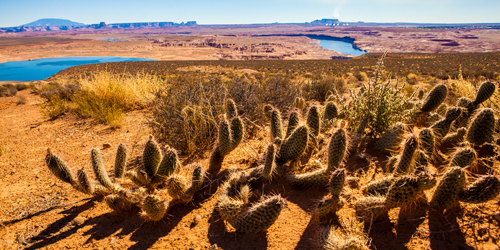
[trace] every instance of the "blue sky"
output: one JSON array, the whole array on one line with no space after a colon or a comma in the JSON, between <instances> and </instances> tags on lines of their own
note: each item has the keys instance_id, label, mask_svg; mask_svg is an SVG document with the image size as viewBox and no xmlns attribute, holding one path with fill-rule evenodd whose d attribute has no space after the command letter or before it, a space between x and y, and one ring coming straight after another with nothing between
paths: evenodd
<instances>
[{"instance_id":1,"label":"blue sky","mask_svg":"<svg viewBox=\"0 0 500 250\"><path fill-rule=\"evenodd\" d=\"M312 21L316 19L337 17L342 21L355 22L359 21L372 22L411 22L434 23L467 23L478 22L487 23L495 22L500 23L500 0L223 0L219 1L201 0L119 0L0 0L0 27L10 27L25 24L43 18L60 18L88 24L98 23L102 21L107 23L171 21L175 22L196 21L200 24L235 24L280 22L281 23L299 23Z\"/></svg>"}]
</instances>

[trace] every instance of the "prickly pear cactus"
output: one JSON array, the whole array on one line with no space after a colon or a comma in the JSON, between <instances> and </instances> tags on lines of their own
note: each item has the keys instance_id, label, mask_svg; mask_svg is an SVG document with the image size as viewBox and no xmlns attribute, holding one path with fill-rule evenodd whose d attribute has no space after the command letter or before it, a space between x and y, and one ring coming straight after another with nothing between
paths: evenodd
<instances>
[{"instance_id":1,"label":"prickly pear cactus","mask_svg":"<svg viewBox=\"0 0 500 250\"><path fill-rule=\"evenodd\" d=\"M320 201L316 207L314 214L318 217L320 221L325 220L327 220L330 215L331 215L342 208L344 204L344 202L337 197L333 197L331 198L324 198Z\"/></svg>"},{"instance_id":2,"label":"prickly pear cactus","mask_svg":"<svg viewBox=\"0 0 500 250\"><path fill-rule=\"evenodd\" d=\"M231 222L232 226L239 232L246 233L253 233L265 230L272 226L279 216L281 212L286 206L286 200L282 198L278 195L268 198L257 204L256 204L243 214L238 217Z\"/></svg>"},{"instance_id":3,"label":"prickly pear cactus","mask_svg":"<svg viewBox=\"0 0 500 250\"><path fill-rule=\"evenodd\" d=\"M464 189L459 195L459 200L463 202L476 204L483 203L496 198L500 193L500 181L497 177L493 176L482 176L469 186Z\"/></svg>"},{"instance_id":4,"label":"prickly pear cactus","mask_svg":"<svg viewBox=\"0 0 500 250\"><path fill-rule=\"evenodd\" d=\"M46 156L45 161L50 171L59 179L70 184L75 185L76 183L76 179L73 173L66 163L58 156L52 153L50 147L47 151L47 155Z\"/></svg>"},{"instance_id":5,"label":"prickly pear cactus","mask_svg":"<svg viewBox=\"0 0 500 250\"><path fill-rule=\"evenodd\" d=\"M478 112L473 119L468 129L468 132L466 137L469 142L475 146L479 146L485 143L493 141L493 137L495 125L495 119L494 114L492 109L486 108Z\"/></svg>"},{"instance_id":6,"label":"prickly pear cactus","mask_svg":"<svg viewBox=\"0 0 500 250\"><path fill-rule=\"evenodd\" d=\"M164 216L168 207L168 205L166 202L162 201L160 197L156 195L148 195L144 200L142 204L143 214L144 217L148 220L153 221L157 221L161 220Z\"/></svg>"},{"instance_id":7,"label":"prickly pear cactus","mask_svg":"<svg viewBox=\"0 0 500 250\"><path fill-rule=\"evenodd\" d=\"M288 138L291 134L299 125L300 120L300 116L298 112L294 111L290 113L287 130L285 138Z\"/></svg>"},{"instance_id":8,"label":"prickly pear cactus","mask_svg":"<svg viewBox=\"0 0 500 250\"><path fill-rule=\"evenodd\" d=\"M472 164L477 157L475 150L469 147L459 147L453 154L451 158L450 165L451 166L457 166L463 168L467 167Z\"/></svg>"},{"instance_id":9,"label":"prickly pear cactus","mask_svg":"<svg viewBox=\"0 0 500 250\"><path fill-rule=\"evenodd\" d=\"M394 173L395 174L401 174L410 173L413 168L415 164L416 154L415 154L419 146L418 140L416 136L412 135L408 138L407 138L404 144L403 149L395 166Z\"/></svg>"},{"instance_id":10,"label":"prickly pear cactus","mask_svg":"<svg viewBox=\"0 0 500 250\"><path fill-rule=\"evenodd\" d=\"M265 160L262 176L265 180L271 180L272 178L272 176L275 170L275 154L276 148L274 144L269 144L266 151Z\"/></svg>"},{"instance_id":11,"label":"prickly pear cactus","mask_svg":"<svg viewBox=\"0 0 500 250\"><path fill-rule=\"evenodd\" d=\"M346 133L344 129L337 129L333 134L330 140L328 148L328 171L334 171L340 167L340 165L344 159L347 149L347 137Z\"/></svg>"},{"instance_id":12,"label":"prickly pear cactus","mask_svg":"<svg viewBox=\"0 0 500 250\"><path fill-rule=\"evenodd\" d=\"M235 117L238 116L238 112L236 106L236 105L233 99L227 99L226 102L226 110L227 118L230 120Z\"/></svg>"},{"instance_id":13,"label":"prickly pear cactus","mask_svg":"<svg viewBox=\"0 0 500 250\"><path fill-rule=\"evenodd\" d=\"M405 132L405 126L401 123L397 123L393 125L392 125L386 130L375 144L375 147L380 150L389 150L393 149L398 146L403 139L403 136Z\"/></svg>"},{"instance_id":14,"label":"prickly pear cactus","mask_svg":"<svg viewBox=\"0 0 500 250\"><path fill-rule=\"evenodd\" d=\"M94 185L93 185L85 171L83 169L79 169L77 173L78 183L82 191L87 194L93 194L95 189L94 190Z\"/></svg>"},{"instance_id":15,"label":"prickly pear cactus","mask_svg":"<svg viewBox=\"0 0 500 250\"><path fill-rule=\"evenodd\" d=\"M386 206L389 208L399 207L404 206L416 201L420 191L418 183L418 179L416 177L408 176L402 176L395 181L390 187L387 193Z\"/></svg>"},{"instance_id":16,"label":"prickly pear cactus","mask_svg":"<svg viewBox=\"0 0 500 250\"><path fill-rule=\"evenodd\" d=\"M397 178L392 176L388 176L371 182L367 184L361 189L364 195L367 196L385 196L390 187L397 179Z\"/></svg>"},{"instance_id":17,"label":"prickly pear cactus","mask_svg":"<svg viewBox=\"0 0 500 250\"><path fill-rule=\"evenodd\" d=\"M125 144L120 144L118 147L115 159L115 168L114 170L115 178L120 178L124 177L126 170L126 165L128 157L127 150L127 148Z\"/></svg>"},{"instance_id":18,"label":"prickly pear cactus","mask_svg":"<svg viewBox=\"0 0 500 250\"><path fill-rule=\"evenodd\" d=\"M428 129L429 128L425 128L421 130L420 130L418 138L419 142L419 149L421 153L417 155L417 166L423 165L427 165L428 161L432 156L434 152L435 144L435 138L433 133L432 130Z\"/></svg>"},{"instance_id":19,"label":"prickly pear cactus","mask_svg":"<svg viewBox=\"0 0 500 250\"><path fill-rule=\"evenodd\" d=\"M274 141L276 139L284 139L283 136L283 128L281 114L278 110L273 110L271 114L271 133L272 141Z\"/></svg>"},{"instance_id":20,"label":"prickly pear cactus","mask_svg":"<svg viewBox=\"0 0 500 250\"><path fill-rule=\"evenodd\" d=\"M99 149L94 147L91 151L91 160L94 172L95 175L100 184L109 189L113 189L115 187L114 186L109 177L103 163L101 154Z\"/></svg>"},{"instance_id":21,"label":"prickly pear cactus","mask_svg":"<svg viewBox=\"0 0 500 250\"><path fill-rule=\"evenodd\" d=\"M325 187L328 185L330 174L331 172L326 169L328 168L323 168L311 172L293 175L290 175L286 176L286 180L292 184L293 185L300 188L312 188Z\"/></svg>"},{"instance_id":22,"label":"prickly pear cactus","mask_svg":"<svg viewBox=\"0 0 500 250\"><path fill-rule=\"evenodd\" d=\"M232 149L232 143L231 145L232 139L232 135L229 123L229 121L223 117L220 122L219 124L218 137L218 142L217 146L221 155L227 155Z\"/></svg>"},{"instance_id":23,"label":"prickly pear cactus","mask_svg":"<svg viewBox=\"0 0 500 250\"><path fill-rule=\"evenodd\" d=\"M339 197L344 185L345 180L346 176L346 170L344 169L336 169L332 174L330 178L329 185L329 190L332 197Z\"/></svg>"},{"instance_id":24,"label":"prickly pear cactus","mask_svg":"<svg viewBox=\"0 0 500 250\"><path fill-rule=\"evenodd\" d=\"M453 121L457 119L461 114L462 112L462 108L454 107L452 107L447 110L445 118L435 123L430 127L433 131L436 136L439 140L448 134L451 125Z\"/></svg>"},{"instance_id":25,"label":"prickly pear cactus","mask_svg":"<svg viewBox=\"0 0 500 250\"><path fill-rule=\"evenodd\" d=\"M326 121L330 121L338 117L338 109L334 102L328 102L326 105L324 112L323 119Z\"/></svg>"},{"instance_id":26,"label":"prickly pear cactus","mask_svg":"<svg viewBox=\"0 0 500 250\"><path fill-rule=\"evenodd\" d=\"M274 109L272 105L268 104L265 104L263 108L264 114L264 115L270 119L271 119L271 114L273 110Z\"/></svg>"},{"instance_id":27,"label":"prickly pear cactus","mask_svg":"<svg viewBox=\"0 0 500 250\"><path fill-rule=\"evenodd\" d=\"M282 144L278 155L277 162L281 163L285 163L299 158L305 151L307 147L309 139L309 131L307 126L303 125L296 128L290 136L290 137L284 140Z\"/></svg>"},{"instance_id":28,"label":"prickly pear cactus","mask_svg":"<svg viewBox=\"0 0 500 250\"><path fill-rule=\"evenodd\" d=\"M417 96L419 100L422 100L424 98L425 92L423 89L420 89Z\"/></svg>"},{"instance_id":29,"label":"prickly pear cactus","mask_svg":"<svg viewBox=\"0 0 500 250\"><path fill-rule=\"evenodd\" d=\"M153 178L157 171L162 158L161 152L160 148L154 139L155 138L151 135L150 135L148 140L145 145L143 153L143 166L147 174L150 179Z\"/></svg>"},{"instance_id":30,"label":"prickly pear cactus","mask_svg":"<svg viewBox=\"0 0 500 250\"><path fill-rule=\"evenodd\" d=\"M370 222L371 220L376 221L382 218L386 218L387 216L386 197L384 196L373 196L365 196L361 197L354 202L354 207L357 216L361 217L365 222Z\"/></svg>"},{"instance_id":31,"label":"prickly pear cactus","mask_svg":"<svg viewBox=\"0 0 500 250\"><path fill-rule=\"evenodd\" d=\"M216 209L223 220L229 221L233 219L243 210L244 206L244 202L239 199L240 198L235 198L225 195L220 195L216 207Z\"/></svg>"},{"instance_id":32,"label":"prickly pear cactus","mask_svg":"<svg viewBox=\"0 0 500 250\"><path fill-rule=\"evenodd\" d=\"M314 138L318 136L320 131L320 125L321 127L320 121L321 123L319 110L318 106L311 106L309 110L307 115L307 119L306 123L309 129L309 131Z\"/></svg>"},{"instance_id":33,"label":"prickly pear cactus","mask_svg":"<svg viewBox=\"0 0 500 250\"><path fill-rule=\"evenodd\" d=\"M439 182L429 204L433 208L440 210L448 209L449 208L456 204L459 194L463 191L465 184L465 172L462 168L458 167L452 167L445 173Z\"/></svg>"},{"instance_id":34,"label":"prickly pear cactus","mask_svg":"<svg viewBox=\"0 0 500 250\"><path fill-rule=\"evenodd\" d=\"M426 97L421 108L421 112L427 113L432 111L438 108L445 99L447 95L447 89L446 85L442 84L439 84L434 87L429 93Z\"/></svg>"},{"instance_id":35,"label":"prickly pear cactus","mask_svg":"<svg viewBox=\"0 0 500 250\"><path fill-rule=\"evenodd\" d=\"M167 185L168 194L175 200L176 199L181 199L184 195L187 190L188 186L187 180L181 175L173 175L171 176L170 176L166 183Z\"/></svg>"},{"instance_id":36,"label":"prickly pear cactus","mask_svg":"<svg viewBox=\"0 0 500 250\"><path fill-rule=\"evenodd\" d=\"M180 164L176 150L172 148L171 148L166 151L160 164L158 168L158 170L156 174L150 182L154 184L159 183L166 181L169 176L179 171L180 169Z\"/></svg>"},{"instance_id":37,"label":"prickly pear cactus","mask_svg":"<svg viewBox=\"0 0 500 250\"><path fill-rule=\"evenodd\" d=\"M496 88L494 83L486 81L481 84L477 93L474 101L474 105L478 105L489 99L494 93Z\"/></svg>"},{"instance_id":38,"label":"prickly pear cactus","mask_svg":"<svg viewBox=\"0 0 500 250\"><path fill-rule=\"evenodd\" d=\"M450 133L444 137L441 141L442 146L443 145L450 144L457 144L464 141L464 140L467 130L466 128L462 127L463 128L459 128L456 132Z\"/></svg>"}]
</instances>

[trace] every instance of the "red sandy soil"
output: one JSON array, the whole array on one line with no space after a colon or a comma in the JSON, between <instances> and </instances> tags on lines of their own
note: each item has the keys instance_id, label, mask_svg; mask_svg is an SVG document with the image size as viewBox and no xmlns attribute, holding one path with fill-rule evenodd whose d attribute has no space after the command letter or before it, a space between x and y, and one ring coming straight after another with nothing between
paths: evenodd
<instances>
[{"instance_id":1,"label":"red sandy soil","mask_svg":"<svg viewBox=\"0 0 500 250\"><path fill-rule=\"evenodd\" d=\"M255 187L254 201L262 194L279 193L288 200L288 205L274 225L265 232L248 235L237 233L213 212L218 195L215 191L219 185L215 178L211 184L206 184L190 204L174 206L162 221L154 223L145 221L136 214L118 214L107 207L105 203L93 200L57 179L51 174L44 162L47 147L62 156L73 169L84 167L90 173L90 148L95 147L102 148L104 143L110 143L112 148L102 149L105 164L111 176L115 152L119 142L127 143L132 150L130 168L139 165L142 148L150 132L147 122L148 111L134 111L125 116L125 125L119 129L112 129L105 125L71 115L67 115L52 121L43 116L40 111L41 98L25 90L17 94L26 96L26 104L15 105L19 97L0 97L0 141L7 146L7 153L0 157L0 239L0 249L63 249L209 249L305 249L310 249L317 241L316 234L318 226L310 217L315 203L327 193L327 189L311 190L298 190L278 179L262 187ZM498 200L479 205L464 205L444 215L429 211L426 205L411 212L399 213L399 209L390 210L390 220L365 225L365 231L369 228L373 249L499 249L499 223L491 216L500 211ZM255 159L262 155L269 136L265 131L245 139L241 145L224 160L223 169L231 167L244 168L255 165ZM209 151L198 157L181 156L181 160L188 166L197 161L207 166ZM340 222L353 215L353 209L347 206L338 212ZM351 159L348 163L349 169L367 165L358 159ZM360 191L346 187L342 195L346 199ZM369 157L374 166L380 166L381 156ZM366 167L369 175L380 176L380 170ZM194 221L199 214L201 221Z\"/></svg>"}]
</instances>

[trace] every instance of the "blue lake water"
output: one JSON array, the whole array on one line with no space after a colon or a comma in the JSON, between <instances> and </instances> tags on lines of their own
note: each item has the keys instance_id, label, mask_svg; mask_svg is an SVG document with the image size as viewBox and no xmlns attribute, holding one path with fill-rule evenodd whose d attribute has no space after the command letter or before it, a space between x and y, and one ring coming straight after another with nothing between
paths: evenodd
<instances>
[{"instance_id":1,"label":"blue lake water","mask_svg":"<svg viewBox=\"0 0 500 250\"><path fill-rule=\"evenodd\" d=\"M30 81L43 80L64 69L75 66L89 64L114 62L137 61L151 61L155 59L116 57L61 57L59 58L52 58L36 59L29 61L17 61L0 63L0 81Z\"/></svg>"},{"instance_id":2,"label":"blue lake water","mask_svg":"<svg viewBox=\"0 0 500 250\"><path fill-rule=\"evenodd\" d=\"M359 56L368 53L364 51L354 47L353 43L345 42L346 41L328 40L324 39L312 38L320 41L319 45L320 45L325 49L333 50L344 54L347 54L355 56Z\"/></svg>"}]
</instances>

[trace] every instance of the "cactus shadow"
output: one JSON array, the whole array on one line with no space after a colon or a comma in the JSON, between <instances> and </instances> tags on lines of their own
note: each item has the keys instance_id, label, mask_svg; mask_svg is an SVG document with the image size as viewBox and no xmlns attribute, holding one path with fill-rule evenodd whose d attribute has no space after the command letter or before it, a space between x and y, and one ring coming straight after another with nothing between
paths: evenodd
<instances>
[{"instance_id":1,"label":"cactus shadow","mask_svg":"<svg viewBox=\"0 0 500 250\"><path fill-rule=\"evenodd\" d=\"M87 201L87 202L77 206L74 206L59 213L63 214L68 215L56 221L51 224L37 235L31 238L30 241L34 242L42 238L42 240L26 248L27 249L39 249L47 246L51 244L55 243L68 237L75 233L76 231L86 225L85 223L81 225L72 228L59 234L57 233L67 226L81 213L89 209L95 205L95 202L92 200Z\"/></svg>"},{"instance_id":2,"label":"cactus shadow","mask_svg":"<svg viewBox=\"0 0 500 250\"><path fill-rule=\"evenodd\" d=\"M474 249L474 247L467 245L465 237L461 230L457 219L460 213L460 209L458 207L453 209L449 209L444 213L431 209L429 211L428 216L430 244L430 249Z\"/></svg>"},{"instance_id":3,"label":"cactus shadow","mask_svg":"<svg viewBox=\"0 0 500 250\"><path fill-rule=\"evenodd\" d=\"M396 234L398 243L403 246L410 241L415 234L418 228L425 220L427 215L428 206L426 203L422 203L417 206L406 209L401 209L398 217L398 221L395 227Z\"/></svg>"},{"instance_id":4,"label":"cactus shadow","mask_svg":"<svg viewBox=\"0 0 500 250\"><path fill-rule=\"evenodd\" d=\"M369 235L372 240L371 244L376 249L407 249L404 244L398 239L397 234L393 232L394 224L387 218L382 219L384 220L375 221L372 223L369 221L365 221L365 227L364 225L365 230L369 230Z\"/></svg>"},{"instance_id":5,"label":"cactus shadow","mask_svg":"<svg viewBox=\"0 0 500 250\"><path fill-rule=\"evenodd\" d=\"M319 249L323 249L319 245L319 234L320 226L325 225L334 225L338 227L341 227L338 216L336 214L332 214L332 215L328 221L319 221L317 217L312 216L306 228L303 232L298 243L295 248L295 250L306 249L310 249L314 247Z\"/></svg>"},{"instance_id":6,"label":"cactus shadow","mask_svg":"<svg viewBox=\"0 0 500 250\"><path fill-rule=\"evenodd\" d=\"M210 218L209 219L208 238L211 245L215 244L219 247L223 249L238 249L244 246L252 246L252 249L268 249L268 244L267 238L265 232L261 232L249 234L245 234L239 233L233 231L229 232L223 220L218 216L216 211L214 210Z\"/></svg>"}]
</instances>

